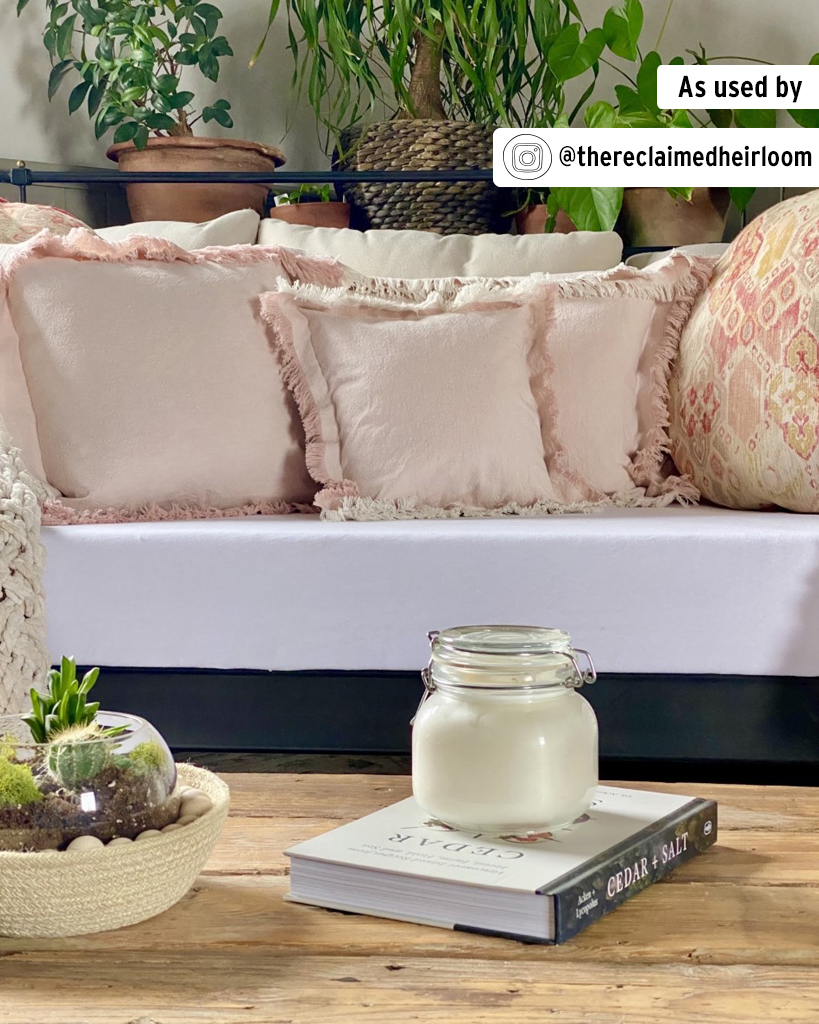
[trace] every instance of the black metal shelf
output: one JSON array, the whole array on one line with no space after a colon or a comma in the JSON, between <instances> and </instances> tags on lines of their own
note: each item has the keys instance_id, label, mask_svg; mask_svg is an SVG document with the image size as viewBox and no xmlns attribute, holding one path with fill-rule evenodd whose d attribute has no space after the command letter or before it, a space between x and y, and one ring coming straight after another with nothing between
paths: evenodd
<instances>
[{"instance_id":1,"label":"black metal shelf","mask_svg":"<svg viewBox=\"0 0 819 1024\"><path fill-rule=\"evenodd\" d=\"M115 169L50 171L33 169L23 166L0 170L0 183L8 183L18 188L21 202L26 202L26 189L31 185L108 183L114 184L149 183L253 183L273 185L326 184L366 182L400 183L492 181L492 169L391 171L387 170L359 171L291 171L273 170L268 172L123 172Z\"/></svg>"}]
</instances>

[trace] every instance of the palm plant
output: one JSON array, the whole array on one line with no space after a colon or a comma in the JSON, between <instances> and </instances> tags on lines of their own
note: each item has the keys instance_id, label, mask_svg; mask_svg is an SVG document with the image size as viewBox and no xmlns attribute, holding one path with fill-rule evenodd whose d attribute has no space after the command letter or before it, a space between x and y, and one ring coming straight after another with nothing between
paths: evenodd
<instances>
[{"instance_id":1,"label":"palm plant","mask_svg":"<svg viewBox=\"0 0 819 1024\"><path fill-rule=\"evenodd\" d=\"M560 32L576 18L574 0L329 0L271 0L267 30L250 64L258 58L281 6L287 10L289 47L295 62L294 85L306 95L320 122L335 136L371 113L385 108L391 117L467 121L488 125L548 126L562 112L563 88L544 58Z\"/></svg>"}]
</instances>

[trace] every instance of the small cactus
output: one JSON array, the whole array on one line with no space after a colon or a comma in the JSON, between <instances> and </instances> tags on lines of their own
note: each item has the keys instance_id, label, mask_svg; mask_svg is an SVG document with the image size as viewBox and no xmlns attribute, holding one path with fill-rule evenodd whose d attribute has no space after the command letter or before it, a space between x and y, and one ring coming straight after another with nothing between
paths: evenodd
<instances>
[{"instance_id":1,"label":"small cactus","mask_svg":"<svg viewBox=\"0 0 819 1024\"><path fill-rule=\"evenodd\" d=\"M47 760L49 774L63 787L71 791L75 791L100 774L111 761L112 750L114 745L105 731L94 725L69 728L62 731L49 745Z\"/></svg>"}]
</instances>

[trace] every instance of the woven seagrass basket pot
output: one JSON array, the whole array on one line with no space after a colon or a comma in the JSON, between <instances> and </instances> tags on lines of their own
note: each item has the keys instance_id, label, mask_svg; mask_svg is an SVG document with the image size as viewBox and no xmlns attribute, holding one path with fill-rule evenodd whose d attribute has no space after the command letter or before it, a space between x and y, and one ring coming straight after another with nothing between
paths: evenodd
<instances>
[{"instance_id":1,"label":"woven seagrass basket pot","mask_svg":"<svg viewBox=\"0 0 819 1024\"><path fill-rule=\"evenodd\" d=\"M191 887L212 851L228 813L229 793L227 785L209 771L181 763L177 768L180 783L200 789L212 798L214 807L197 820L177 830L143 841L86 851L0 852L0 935L16 937L62 937L111 930L151 918L177 903Z\"/></svg>"},{"instance_id":2,"label":"woven seagrass basket pot","mask_svg":"<svg viewBox=\"0 0 819 1024\"><path fill-rule=\"evenodd\" d=\"M491 181L480 182L358 183L343 186L344 196L353 207L353 226L360 228L416 229L448 234L502 233L508 231L510 219L503 214L511 207L507 191L496 188ZM341 154L336 153L335 166L344 170L456 170L492 168L492 128L471 122L411 119L397 119L349 129L341 134Z\"/></svg>"}]
</instances>

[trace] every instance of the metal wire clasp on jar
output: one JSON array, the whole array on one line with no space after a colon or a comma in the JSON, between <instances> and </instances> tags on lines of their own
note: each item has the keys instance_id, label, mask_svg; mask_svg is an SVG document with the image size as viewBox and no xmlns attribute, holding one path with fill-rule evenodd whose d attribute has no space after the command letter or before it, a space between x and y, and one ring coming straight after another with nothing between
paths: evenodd
<instances>
[{"instance_id":1,"label":"metal wire clasp on jar","mask_svg":"<svg viewBox=\"0 0 819 1024\"><path fill-rule=\"evenodd\" d=\"M429 634L431 659L422 676L426 690L413 722L413 794L424 811L447 825L473 832L520 835L554 831L571 823L589 809L598 781L598 731L595 713L577 689L597 680L591 657L583 650L572 648L570 636L564 631L541 627L488 625L459 627Z\"/></svg>"}]
</instances>

